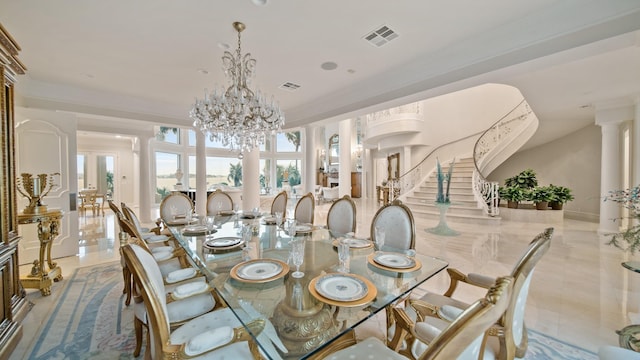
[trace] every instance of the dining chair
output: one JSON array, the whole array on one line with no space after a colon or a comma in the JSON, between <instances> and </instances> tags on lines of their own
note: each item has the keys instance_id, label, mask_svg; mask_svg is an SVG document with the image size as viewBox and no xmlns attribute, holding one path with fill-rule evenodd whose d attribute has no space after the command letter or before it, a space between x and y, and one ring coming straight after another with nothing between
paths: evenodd
<instances>
[{"instance_id":1,"label":"dining chair","mask_svg":"<svg viewBox=\"0 0 640 360\"><path fill-rule=\"evenodd\" d=\"M356 206L353 200L349 195L346 195L332 203L327 214L327 227L332 233L341 234L354 233L356 229Z\"/></svg>"},{"instance_id":2,"label":"dining chair","mask_svg":"<svg viewBox=\"0 0 640 360\"><path fill-rule=\"evenodd\" d=\"M313 193L309 192L300 198L296 204L294 211L294 217L297 223L308 224L313 225L314 219L315 201Z\"/></svg>"},{"instance_id":3,"label":"dining chair","mask_svg":"<svg viewBox=\"0 0 640 360\"><path fill-rule=\"evenodd\" d=\"M125 217L127 219L132 222L137 229L141 236L146 240L150 242L165 242L169 239L166 235L158 236L156 235L160 235L160 228L158 227L150 228L141 226L139 219L135 212L123 202L121 202L122 213Z\"/></svg>"},{"instance_id":4,"label":"dining chair","mask_svg":"<svg viewBox=\"0 0 640 360\"><path fill-rule=\"evenodd\" d=\"M480 359L484 349L485 332L501 317L509 303L510 295L512 290L513 278L508 276L497 279L494 285L490 287L486 295L469 306L452 321L442 328L436 328L424 323L419 323L410 329L412 336L429 343L428 348L415 359L424 360L447 360L451 359L470 360ZM409 358L389 348L380 340L374 337L370 337L349 347L347 341L343 341L330 345L319 358L324 358L328 360L367 359L393 359L404 360ZM395 316L399 322L409 322L408 315L400 308L394 308ZM344 347L336 352L339 347Z\"/></svg>"},{"instance_id":5,"label":"dining chair","mask_svg":"<svg viewBox=\"0 0 640 360\"><path fill-rule=\"evenodd\" d=\"M151 254L134 244L124 246L123 251L127 264L132 270L137 284L141 290L141 294L146 311L149 328L148 349L145 353L145 359L193 358L204 359L260 359L261 355L257 345L252 339L251 333L257 336L265 326L264 320L255 320L247 325L249 331L243 326L232 311L222 301L216 302L216 309L192 319L172 330L162 276ZM176 312L191 310L181 306Z\"/></svg>"},{"instance_id":6,"label":"dining chair","mask_svg":"<svg viewBox=\"0 0 640 360\"><path fill-rule=\"evenodd\" d=\"M513 291L507 308L504 314L488 333L490 337L490 344L495 350L498 359L511 359L524 357L528 346L527 330L525 325L524 318L530 283L536 266L550 247L554 229L549 227L536 236L530 243L527 249L515 265L510 275L514 278ZM408 304L416 310L419 321L423 321L428 316L435 316L449 322L469 305L452 297L459 283L463 283L484 288L488 288L495 283L495 279L484 275L471 273L466 275L458 270L450 267L447 271L450 277L450 284L448 289L443 295L428 293L420 299L410 299ZM423 346L416 342L413 348Z\"/></svg>"},{"instance_id":7,"label":"dining chair","mask_svg":"<svg viewBox=\"0 0 640 360\"><path fill-rule=\"evenodd\" d=\"M640 360L640 353L632 350L619 347L607 345L608 346L603 346L598 349L598 360Z\"/></svg>"},{"instance_id":8,"label":"dining chair","mask_svg":"<svg viewBox=\"0 0 640 360\"><path fill-rule=\"evenodd\" d=\"M99 213L98 207L99 205L96 199L97 191L96 189L87 189L85 190L80 190L79 193L80 202L79 205L79 211L82 215L86 217L87 208L92 211L92 215L95 216L97 209Z\"/></svg>"},{"instance_id":9,"label":"dining chair","mask_svg":"<svg viewBox=\"0 0 640 360\"><path fill-rule=\"evenodd\" d=\"M288 199L286 191L282 191L276 195L273 200L271 204L271 209L270 211L271 215L275 215L276 212L280 212L284 215L282 215L283 219L286 218L287 203Z\"/></svg>"},{"instance_id":10,"label":"dining chair","mask_svg":"<svg viewBox=\"0 0 640 360\"><path fill-rule=\"evenodd\" d=\"M160 218L163 223L167 226L173 222L176 216L185 216L193 212L193 203L190 198L186 195L180 192L172 192L161 201L160 208Z\"/></svg>"},{"instance_id":11,"label":"dining chair","mask_svg":"<svg viewBox=\"0 0 640 360\"><path fill-rule=\"evenodd\" d=\"M215 191L210 194L207 198L207 215L215 215L222 211L232 211L234 208L233 201L230 195L220 189L216 189Z\"/></svg>"},{"instance_id":12,"label":"dining chair","mask_svg":"<svg viewBox=\"0 0 640 360\"><path fill-rule=\"evenodd\" d=\"M399 250L404 250L415 249L415 225L414 218L410 209L399 200L398 199L379 208L372 219L371 223L370 234L371 240L376 244L376 228L382 229L385 234L385 239L384 244L389 247Z\"/></svg>"}]
</instances>

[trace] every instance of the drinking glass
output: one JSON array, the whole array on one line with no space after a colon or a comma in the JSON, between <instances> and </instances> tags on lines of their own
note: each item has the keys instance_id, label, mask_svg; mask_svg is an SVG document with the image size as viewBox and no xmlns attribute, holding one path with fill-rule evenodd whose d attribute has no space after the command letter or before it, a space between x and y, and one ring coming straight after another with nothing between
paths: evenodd
<instances>
[{"instance_id":1,"label":"drinking glass","mask_svg":"<svg viewBox=\"0 0 640 360\"><path fill-rule=\"evenodd\" d=\"M207 216L206 219L206 223L207 229L209 234L213 233L213 232L215 228L215 216Z\"/></svg>"},{"instance_id":2,"label":"drinking glass","mask_svg":"<svg viewBox=\"0 0 640 360\"><path fill-rule=\"evenodd\" d=\"M281 212L275 212L276 223L277 227L277 236L283 221L283 213Z\"/></svg>"},{"instance_id":3,"label":"drinking glass","mask_svg":"<svg viewBox=\"0 0 640 360\"><path fill-rule=\"evenodd\" d=\"M350 256L350 249L349 245L346 241L342 240L338 242L338 256L340 265L339 266L338 271L343 273L347 273L349 272L349 268L348 263Z\"/></svg>"},{"instance_id":4,"label":"drinking glass","mask_svg":"<svg viewBox=\"0 0 640 360\"><path fill-rule=\"evenodd\" d=\"M291 274L293 278L300 278L304 276L304 272L300 272L300 266L304 263L305 242L303 239L292 242L292 252L291 252L293 263L296 267L296 271Z\"/></svg>"},{"instance_id":5,"label":"drinking glass","mask_svg":"<svg viewBox=\"0 0 640 360\"><path fill-rule=\"evenodd\" d=\"M295 237L296 233L296 223L297 223L295 219L288 219L286 220L285 229L286 233L292 238Z\"/></svg>"},{"instance_id":6,"label":"drinking glass","mask_svg":"<svg viewBox=\"0 0 640 360\"><path fill-rule=\"evenodd\" d=\"M376 245L378 250L381 251L385 241L385 232L383 228L381 227L375 227L375 239Z\"/></svg>"}]
</instances>

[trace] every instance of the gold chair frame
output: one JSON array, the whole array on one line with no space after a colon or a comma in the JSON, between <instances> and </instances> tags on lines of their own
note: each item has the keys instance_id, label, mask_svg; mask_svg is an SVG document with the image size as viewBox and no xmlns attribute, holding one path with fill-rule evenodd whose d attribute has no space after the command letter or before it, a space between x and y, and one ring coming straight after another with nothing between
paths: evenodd
<instances>
[{"instance_id":1,"label":"gold chair frame","mask_svg":"<svg viewBox=\"0 0 640 360\"><path fill-rule=\"evenodd\" d=\"M274 206L275 205L277 200L283 197L284 197L284 202L283 219L286 219L287 204L288 200L288 195L286 191L282 191L276 195L272 201L270 209L270 213L271 215L275 215L275 211Z\"/></svg>"}]
</instances>

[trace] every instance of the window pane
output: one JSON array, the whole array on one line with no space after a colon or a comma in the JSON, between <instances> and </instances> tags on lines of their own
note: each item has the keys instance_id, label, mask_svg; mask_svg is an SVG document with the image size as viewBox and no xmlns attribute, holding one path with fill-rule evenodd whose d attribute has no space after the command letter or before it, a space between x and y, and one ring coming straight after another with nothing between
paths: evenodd
<instances>
[{"instance_id":1,"label":"window pane","mask_svg":"<svg viewBox=\"0 0 640 360\"><path fill-rule=\"evenodd\" d=\"M300 166L301 160L291 159L293 160L277 160L276 164L277 180L277 188L281 188L285 175L288 177L289 185L292 186L298 185L301 183L300 170Z\"/></svg>"},{"instance_id":2,"label":"window pane","mask_svg":"<svg viewBox=\"0 0 640 360\"><path fill-rule=\"evenodd\" d=\"M179 167L180 159L180 155L172 153L156 152L155 156L156 164L156 195L155 199L156 203L160 203L162 199L168 195L174 187L177 182L175 175L176 171Z\"/></svg>"},{"instance_id":3,"label":"window pane","mask_svg":"<svg viewBox=\"0 0 640 360\"><path fill-rule=\"evenodd\" d=\"M77 188L80 189L85 189L87 184L86 177L87 174L86 167L85 155L81 154L77 154L77 182L78 180Z\"/></svg>"},{"instance_id":4,"label":"window pane","mask_svg":"<svg viewBox=\"0 0 640 360\"><path fill-rule=\"evenodd\" d=\"M276 138L276 152L301 152L300 146L301 138L301 134L299 130L294 132L282 133L277 133Z\"/></svg>"},{"instance_id":5,"label":"window pane","mask_svg":"<svg viewBox=\"0 0 640 360\"><path fill-rule=\"evenodd\" d=\"M179 144L180 133L180 129L176 128L168 127L164 127L162 126L158 128L156 134L156 138L158 141L162 141L170 143Z\"/></svg>"},{"instance_id":6,"label":"window pane","mask_svg":"<svg viewBox=\"0 0 640 360\"><path fill-rule=\"evenodd\" d=\"M271 187L272 189L271 178L270 173L271 159L260 159L260 183L261 193L270 193Z\"/></svg>"}]
</instances>

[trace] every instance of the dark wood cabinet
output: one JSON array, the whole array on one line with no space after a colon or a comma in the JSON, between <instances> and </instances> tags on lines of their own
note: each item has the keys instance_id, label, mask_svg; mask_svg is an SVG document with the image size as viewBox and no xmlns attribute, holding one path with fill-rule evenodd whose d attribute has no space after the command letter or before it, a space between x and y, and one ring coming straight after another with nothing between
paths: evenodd
<instances>
[{"instance_id":1,"label":"dark wood cabinet","mask_svg":"<svg viewBox=\"0 0 640 360\"><path fill-rule=\"evenodd\" d=\"M354 198L360 198L361 196L362 191L361 184L361 172L352 172L351 175L351 197Z\"/></svg>"},{"instance_id":2,"label":"dark wood cabinet","mask_svg":"<svg viewBox=\"0 0 640 360\"><path fill-rule=\"evenodd\" d=\"M24 74L25 68L17 58L20 47L0 24L0 182L0 289L2 293L0 300L0 359L8 358L15 348L22 335L22 321L28 310L25 291L20 283L18 261L18 242L21 238L18 236L16 179L15 168L14 106L14 85L18 75Z\"/></svg>"},{"instance_id":3,"label":"dark wood cabinet","mask_svg":"<svg viewBox=\"0 0 640 360\"><path fill-rule=\"evenodd\" d=\"M317 172L317 185L319 185L323 187L327 187L327 180L328 176L327 173L323 172Z\"/></svg>"}]
</instances>

